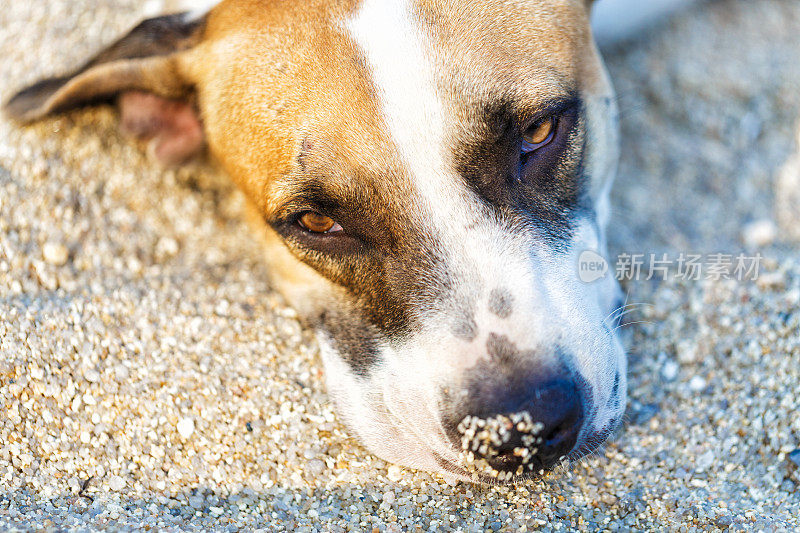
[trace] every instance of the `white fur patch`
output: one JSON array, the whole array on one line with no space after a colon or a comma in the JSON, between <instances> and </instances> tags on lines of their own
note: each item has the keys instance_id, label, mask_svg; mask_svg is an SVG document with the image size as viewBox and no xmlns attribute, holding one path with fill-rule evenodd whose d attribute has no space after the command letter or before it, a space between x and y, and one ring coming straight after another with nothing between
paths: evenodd
<instances>
[{"instance_id":1,"label":"white fur patch","mask_svg":"<svg viewBox=\"0 0 800 533\"><path fill-rule=\"evenodd\" d=\"M436 88L434 67L426 39L413 20L411 4L407 1L365 0L355 18L348 23L350 34L367 57L386 124L423 200L430 200L432 210L441 206L437 199L447 200L442 196L454 192L453 182L443 178L447 173L443 156L445 128L443 107Z\"/></svg>"}]
</instances>

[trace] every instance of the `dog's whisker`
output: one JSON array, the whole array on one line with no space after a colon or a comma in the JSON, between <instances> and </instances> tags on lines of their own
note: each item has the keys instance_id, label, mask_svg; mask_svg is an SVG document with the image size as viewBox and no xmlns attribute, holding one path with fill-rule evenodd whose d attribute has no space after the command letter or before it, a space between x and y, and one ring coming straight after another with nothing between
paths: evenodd
<instances>
[{"instance_id":1,"label":"dog's whisker","mask_svg":"<svg viewBox=\"0 0 800 533\"><path fill-rule=\"evenodd\" d=\"M611 322L614 323L620 322L621 320L627 316L634 314L636 311L640 309L641 308L637 308L633 309L629 309L621 312L615 315L611 318Z\"/></svg>"},{"instance_id":2,"label":"dog's whisker","mask_svg":"<svg viewBox=\"0 0 800 533\"><path fill-rule=\"evenodd\" d=\"M608 315L603 321L605 323L615 323L621 320L623 317L643 308L652 307L652 304L644 302L634 303L626 304L617 308Z\"/></svg>"},{"instance_id":3,"label":"dog's whisker","mask_svg":"<svg viewBox=\"0 0 800 533\"><path fill-rule=\"evenodd\" d=\"M638 324L652 324L655 322L648 320L641 320L637 321L629 322L621 324L613 329L612 332L613 333L625 327L632 326Z\"/></svg>"},{"instance_id":4,"label":"dog's whisker","mask_svg":"<svg viewBox=\"0 0 800 533\"><path fill-rule=\"evenodd\" d=\"M604 322L617 320L621 317L636 311L637 310L644 307L652 306L652 304L644 303L632 303L619 307L610 313L604 320Z\"/></svg>"},{"instance_id":5,"label":"dog's whisker","mask_svg":"<svg viewBox=\"0 0 800 533\"><path fill-rule=\"evenodd\" d=\"M622 317L623 317L630 312L643 307L652 307L652 304L647 302L637 302L629 303L631 289L629 286L625 293L625 298L622 304L610 312L603 321L605 323L616 323L620 321Z\"/></svg>"},{"instance_id":6,"label":"dog's whisker","mask_svg":"<svg viewBox=\"0 0 800 533\"><path fill-rule=\"evenodd\" d=\"M618 309L623 309L627 307L630 295L630 289L628 289L625 294L625 298L622 304L613 310L612 311L604 320L604 322L608 321L610 317L620 310Z\"/></svg>"}]
</instances>

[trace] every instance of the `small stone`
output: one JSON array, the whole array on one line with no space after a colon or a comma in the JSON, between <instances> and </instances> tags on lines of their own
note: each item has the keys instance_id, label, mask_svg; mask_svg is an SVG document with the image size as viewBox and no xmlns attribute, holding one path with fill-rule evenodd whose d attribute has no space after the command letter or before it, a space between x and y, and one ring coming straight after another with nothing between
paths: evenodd
<instances>
[{"instance_id":1,"label":"small stone","mask_svg":"<svg viewBox=\"0 0 800 533\"><path fill-rule=\"evenodd\" d=\"M395 501L396 497L394 492L392 491L388 491L384 493L382 497L382 501L388 505L392 505Z\"/></svg>"},{"instance_id":2,"label":"small stone","mask_svg":"<svg viewBox=\"0 0 800 533\"><path fill-rule=\"evenodd\" d=\"M101 377L99 372L93 369L88 370L84 372L84 377L88 382L95 383L99 382Z\"/></svg>"},{"instance_id":3,"label":"small stone","mask_svg":"<svg viewBox=\"0 0 800 533\"><path fill-rule=\"evenodd\" d=\"M715 525L721 528L726 528L732 525L734 519L729 515L721 515L716 517L714 521Z\"/></svg>"},{"instance_id":4,"label":"small stone","mask_svg":"<svg viewBox=\"0 0 800 533\"><path fill-rule=\"evenodd\" d=\"M388 469L387 476L391 481L396 482L400 480L402 476L402 472L400 467L395 465L391 465Z\"/></svg>"},{"instance_id":5,"label":"small stone","mask_svg":"<svg viewBox=\"0 0 800 533\"><path fill-rule=\"evenodd\" d=\"M667 361L664 365L662 369L662 376L664 380L669 382L673 381L677 378L679 371L679 364L674 361Z\"/></svg>"},{"instance_id":6,"label":"small stone","mask_svg":"<svg viewBox=\"0 0 800 533\"><path fill-rule=\"evenodd\" d=\"M69 253L67 247L60 243L50 241L50 242L45 243L42 249L43 258L48 263L55 266L63 266L68 261Z\"/></svg>"},{"instance_id":7,"label":"small stone","mask_svg":"<svg viewBox=\"0 0 800 533\"><path fill-rule=\"evenodd\" d=\"M708 470L713 464L716 458L713 452L710 450L700 455L696 460L696 466L697 470L702 471Z\"/></svg>"},{"instance_id":8,"label":"small stone","mask_svg":"<svg viewBox=\"0 0 800 533\"><path fill-rule=\"evenodd\" d=\"M697 361L697 350L695 346L688 343L680 343L677 350L678 359L680 363L691 363Z\"/></svg>"},{"instance_id":9,"label":"small stone","mask_svg":"<svg viewBox=\"0 0 800 533\"><path fill-rule=\"evenodd\" d=\"M600 500L607 505L612 506L616 504L618 500L618 499L615 495L611 494L605 494L601 495Z\"/></svg>"},{"instance_id":10,"label":"small stone","mask_svg":"<svg viewBox=\"0 0 800 533\"><path fill-rule=\"evenodd\" d=\"M202 496L197 495L188 497L188 502L191 507L196 510L201 510L204 504L204 500Z\"/></svg>"},{"instance_id":11,"label":"small stone","mask_svg":"<svg viewBox=\"0 0 800 533\"><path fill-rule=\"evenodd\" d=\"M643 425L650 421L655 416L659 413L660 409L659 405L654 403L646 404L640 404L637 402L632 402L629 411L629 419L633 425Z\"/></svg>"},{"instance_id":12,"label":"small stone","mask_svg":"<svg viewBox=\"0 0 800 533\"><path fill-rule=\"evenodd\" d=\"M638 487L633 490L625 494L620 498L619 505L623 516L632 513L639 513L646 507L645 502L644 490L640 487Z\"/></svg>"},{"instance_id":13,"label":"small stone","mask_svg":"<svg viewBox=\"0 0 800 533\"><path fill-rule=\"evenodd\" d=\"M120 476L112 476L109 482L109 486L112 491L118 492L124 489L126 485L125 480Z\"/></svg>"},{"instance_id":14,"label":"small stone","mask_svg":"<svg viewBox=\"0 0 800 533\"><path fill-rule=\"evenodd\" d=\"M800 467L800 449L796 449L788 454L788 458L792 463L798 467Z\"/></svg>"},{"instance_id":15,"label":"small stone","mask_svg":"<svg viewBox=\"0 0 800 533\"><path fill-rule=\"evenodd\" d=\"M128 379L130 373L128 369L125 365L120 363L114 367L114 371L115 377L117 382L122 382Z\"/></svg>"},{"instance_id":16,"label":"small stone","mask_svg":"<svg viewBox=\"0 0 800 533\"><path fill-rule=\"evenodd\" d=\"M155 249L155 255L158 261L162 261L176 255L179 250L179 245L177 241L170 237L163 237L158 240Z\"/></svg>"},{"instance_id":17,"label":"small stone","mask_svg":"<svg viewBox=\"0 0 800 533\"><path fill-rule=\"evenodd\" d=\"M773 243L777 237L778 229L776 225L772 220L766 219L760 219L745 225L741 234L741 238L745 245L751 248L761 248L769 245Z\"/></svg>"},{"instance_id":18,"label":"small stone","mask_svg":"<svg viewBox=\"0 0 800 533\"><path fill-rule=\"evenodd\" d=\"M309 473L313 476L317 476L321 474L325 470L326 466L322 460L318 459L313 459L308 462L307 469Z\"/></svg>"},{"instance_id":19,"label":"small stone","mask_svg":"<svg viewBox=\"0 0 800 533\"><path fill-rule=\"evenodd\" d=\"M765 290L782 290L785 286L786 280L782 272L766 272L759 274L756 283L759 288Z\"/></svg>"},{"instance_id":20,"label":"small stone","mask_svg":"<svg viewBox=\"0 0 800 533\"><path fill-rule=\"evenodd\" d=\"M89 510L90 506L90 501L84 498L80 497L76 498L70 507L70 511L79 514L84 514Z\"/></svg>"},{"instance_id":21,"label":"small stone","mask_svg":"<svg viewBox=\"0 0 800 533\"><path fill-rule=\"evenodd\" d=\"M178 422L177 426L177 430L183 439L187 439L191 437L193 433L195 428L195 424L192 418L183 418Z\"/></svg>"},{"instance_id":22,"label":"small stone","mask_svg":"<svg viewBox=\"0 0 800 533\"><path fill-rule=\"evenodd\" d=\"M44 376L44 370L40 367L34 364L30 366L29 370L29 374L32 380L41 380Z\"/></svg>"},{"instance_id":23,"label":"small stone","mask_svg":"<svg viewBox=\"0 0 800 533\"><path fill-rule=\"evenodd\" d=\"M690 389L695 392L700 392L706 388L707 384L706 380L699 376L695 376L690 379L689 385Z\"/></svg>"},{"instance_id":24,"label":"small stone","mask_svg":"<svg viewBox=\"0 0 800 533\"><path fill-rule=\"evenodd\" d=\"M217 517L223 514L224 510L223 508L216 506L211 506L210 508L209 506L209 511L213 516Z\"/></svg>"}]
</instances>

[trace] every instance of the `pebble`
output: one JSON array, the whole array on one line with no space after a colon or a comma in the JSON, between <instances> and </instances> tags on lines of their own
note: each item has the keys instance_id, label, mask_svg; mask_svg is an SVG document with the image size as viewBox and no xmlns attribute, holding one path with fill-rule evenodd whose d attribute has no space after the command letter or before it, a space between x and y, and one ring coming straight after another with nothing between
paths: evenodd
<instances>
[{"instance_id":1,"label":"pebble","mask_svg":"<svg viewBox=\"0 0 800 533\"><path fill-rule=\"evenodd\" d=\"M66 246L60 243L49 241L44 244L42 249L43 259L48 263L55 266L63 266L67 261L69 257L69 252Z\"/></svg>"},{"instance_id":2,"label":"pebble","mask_svg":"<svg viewBox=\"0 0 800 533\"><path fill-rule=\"evenodd\" d=\"M714 524L721 528L727 528L733 524L733 518L729 515L726 514L715 517Z\"/></svg>"},{"instance_id":3,"label":"pebble","mask_svg":"<svg viewBox=\"0 0 800 533\"><path fill-rule=\"evenodd\" d=\"M126 484L125 479L120 476L112 476L109 481L109 487L112 489L110 490L118 492L121 491L125 488Z\"/></svg>"},{"instance_id":4,"label":"pebble","mask_svg":"<svg viewBox=\"0 0 800 533\"><path fill-rule=\"evenodd\" d=\"M704 471L710 468L715 462L716 458L713 451L709 450L698 457L695 463L696 469L700 471Z\"/></svg>"},{"instance_id":5,"label":"pebble","mask_svg":"<svg viewBox=\"0 0 800 533\"><path fill-rule=\"evenodd\" d=\"M204 506L204 498L201 496L190 496L188 500L189 505L194 509L201 510Z\"/></svg>"},{"instance_id":6,"label":"pebble","mask_svg":"<svg viewBox=\"0 0 800 533\"><path fill-rule=\"evenodd\" d=\"M130 373L127 367L123 364L119 364L114 367L115 378L117 382L124 382L130 377Z\"/></svg>"},{"instance_id":7,"label":"pebble","mask_svg":"<svg viewBox=\"0 0 800 533\"><path fill-rule=\"evenodd\" d=\"M693 376L690 381L689 384L690 389L695 392L700 392L704 390L707 385L707 381L703 377L699 376Z\"/></svg>"},{"instance_id":8,"label":"pebble","mask_svg":"<svg viewBox=\"0 0 800 533\"><path fill-rule=\"evenodd\" d=\"M183 439L187 439L191 437L194 432L195 428L195 424L193 419L189 418L183 418L178 422L177 426L177 430L180 435Z\"/></svg>"},{"instance_id":9,"label":"pebble","mask_svg":"<svg viewBox=\"0 0 800 533\"><path fill-rule=\"evenodd\" d=\"M766 219L759 219L745 225L742 231L742 240L747 247L752 249L762 248L773 243L777 237L778 233L777 225L772 220Z\"/></svg>"},{"instance_id":10,"label":"pebble","mask_svg":"<svg viewBox=\"0 0 800 533\"><path fill-rule=\"evenodd\" d=\"M307 471L313 476L319 476L326 469L326 465L322 460L318 459L313 459L308 462Z\"/></svg>"},{"instance_id":11,"label":"pebble","mask_svg":"<svg viewBox=\"0 0 800 533\"><path fill-rule=\"evenodd\" d=\"M659 405L654 403L642 404L636 401L635 401L630 404L629 410L630 420L632 424L639 425L643 425L654 418L660 411Z\"/></svg>"},{"instance_id":12,"label":"pebble","mask_svg":"<svg viewBox=\"0 0 800 533\"><path fill-rule=\"evenodd\" d=\"M667 361L664 365L662 369L662 376L665 381L673 381L677 379L680 367L678 363L674 361Z\"/></svg>"},{"instance_id":13,"label":"pebble","mask_svg":"<svg viewBox=\"0 0 800 533\"><path fill-rule=\"evenodd\" d=\"M179 251L179 244L174 238L168 237L163 237L158 240L155 249L156 260L163 260L175 256Z\"/></svg>"},{"instance_id":14,"label":"pebble","mask_svg":"<svg viewBox=\"0 0 800 533\"><path fill-rule=\"evenodd\" d=\"M399 481L402 477L402 471L400 467L396 465L390 465L387 472L387 476L389 480L395 482Z\"/></svg>"},{"instance_id":15,"label":"pebble","mask_svg":"<svg viewBox=\"0 0 800 533\"><path fill-rule=\"evenodd\" d=\"M791 452L790 452L788 456L789 460L797 466L800 467L800 449L797 449Z\"/></svg>"},{"instance_id":16,"label":"pebble","mask_svg":"<svg viewBox=\"0 0 800 533\"><path fill-rule=\"evenodd\" d=\"M605 493L600 496L601 501L607 505L612 506L616 504L618 500L618 499L614 494L606 493Z\"/></svg>"}]
</instances>

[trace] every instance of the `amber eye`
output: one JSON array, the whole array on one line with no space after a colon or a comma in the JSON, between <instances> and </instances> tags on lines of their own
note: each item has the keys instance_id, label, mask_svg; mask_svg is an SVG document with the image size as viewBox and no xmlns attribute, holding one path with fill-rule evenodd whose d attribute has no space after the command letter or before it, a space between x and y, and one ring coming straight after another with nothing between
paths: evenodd
<instances>
[{"instance_id":1,"label":"amber eye","mask_svg":"<svg viewBox=\"0 0 800 533\"><path fill-rule=\"evenodd\" d=\"M544 146L550 142L554 136L556 123L556 119L552 117L548 117L531 125L525 132L523 136L523 152L530 152Z\"/></svg>"},{"instance_id":2,"label":"amber eye","mask_svg":"<svg viewBox=\"0 0 800 533\"><path fill-rule=\"evenodd\" d=\"M334 233L342 230L342 227L331 218L316 212L311 211L307 211L298 218L298 223L307 231L315 233Z\"/></svg>"}]
</instances>

